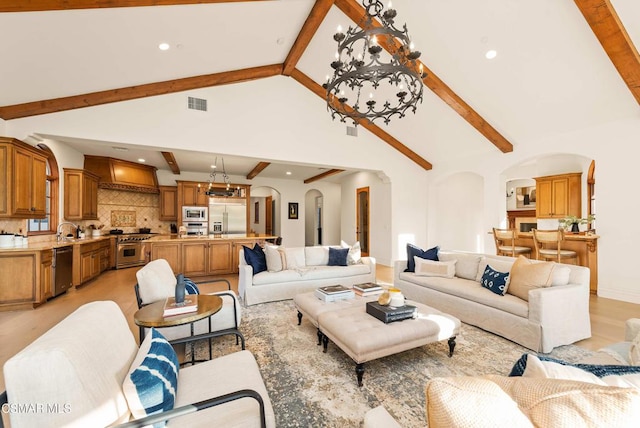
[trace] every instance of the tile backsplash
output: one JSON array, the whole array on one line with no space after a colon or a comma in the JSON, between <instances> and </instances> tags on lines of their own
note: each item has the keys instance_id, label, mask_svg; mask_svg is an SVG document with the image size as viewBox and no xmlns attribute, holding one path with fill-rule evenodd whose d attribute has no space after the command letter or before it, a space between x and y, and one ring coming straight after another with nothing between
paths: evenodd
<instances>
[{"instance_id":1,"label":"tile backsplash","mask_svg":"<svg viewBox=\"0 0 640 428\"><path fill-rule=\"evenodd\" d=\"M150 228L152 232L166 234L170 233L170 222L159 220L159 194L139 193L107 189L98 189L98 220L85 220L78 222L82 229L86 229L90 225L98 226L103 225L102 234L108 234L109 230L118 228L126 233L137 232L139 228ZM17 234L21 232L25 235L27 230L27 220L21 219L0 219L0 231ZM135 217L135 222L125 226L118 226L112 225L112 211L128 212L128 219ZM50 236L41 238L45 240L52 238Z\"/></svg>"}]
</instances>

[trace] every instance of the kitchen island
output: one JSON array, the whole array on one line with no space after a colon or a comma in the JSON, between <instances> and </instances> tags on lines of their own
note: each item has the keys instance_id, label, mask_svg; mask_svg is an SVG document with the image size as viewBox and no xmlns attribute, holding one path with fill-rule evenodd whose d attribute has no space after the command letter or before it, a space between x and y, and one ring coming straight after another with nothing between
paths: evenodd
<instances>
[{"instance_id":1,"label":"kitchen island","mask_svg":"<svg viewBox=\"0 0 640 428\"><path fill-rule=\"evenodd\" d=\"M161 258L167 260L175 273L181 272L188 277L197 277L238 273L238 263L239 251L243 246L252 247L257 243L262 246L267 242L275 240L277 236L261 234L239 234L192 236L180 236L174 234L155 236L146 241L147 262Z\"/></svg>"}]
</instances>

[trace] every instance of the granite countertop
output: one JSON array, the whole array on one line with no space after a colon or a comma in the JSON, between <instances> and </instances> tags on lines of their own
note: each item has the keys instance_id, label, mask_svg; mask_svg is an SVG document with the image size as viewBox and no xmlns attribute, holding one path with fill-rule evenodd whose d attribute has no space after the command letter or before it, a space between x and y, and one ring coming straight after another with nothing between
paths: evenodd
<instances>
[{"instance_id":1,"label":"granite countertop","mask_svg":"<svg viewBox=\"0 0 640 428\"><path fill-rule=\"evenodd\" d=\"M150 243L159 242L189 242L203 240L231 240L260 239L258 240L267 239L276 239L277 236L262 234L225 234L223 235L215 234L196 236L184 236L180 237L176 234L169 235L162 235L154 236L145 241Z\"/></svg>"},{"instance_id":2,"label":"granite countertop","mask_svg":"<svg viewBox=\"0 0 640 428\"><path fill-rule=\"evenodd\" d=\"M0 252L9 252L32 251L40 251L71 246L91 243L110 239L112 235L103 235L99 237L88 237L79 239L73 238L66 238L63 240L58 242L54 240L50 241L29 243L27 245L10 247L4 247L0 248Z\"/></svg>"}]
</instances>

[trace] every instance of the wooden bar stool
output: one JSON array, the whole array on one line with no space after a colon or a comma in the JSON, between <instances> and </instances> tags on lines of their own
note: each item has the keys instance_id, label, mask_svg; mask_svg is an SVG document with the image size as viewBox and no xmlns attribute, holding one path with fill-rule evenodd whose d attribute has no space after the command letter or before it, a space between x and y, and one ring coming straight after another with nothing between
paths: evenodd
<instances>
[{"instance_id":1,"label":"wooden bar stool","mask_svg":"<svg viewBox=\"0 0 640 428\"><path fill-rule=\"evenodd\" d=\"M497 255L503 255L515 257L519 255L523 255L530 257L532 249L528 247L518 246L515 245L515 240L517 236L515 229L503 229L493 228L493 232L496 248Z\"/></svg>"},{"instance_id":2,"label":"wooden bar stool","mask_svg":"<svg viewBox=\"0 0 640 428\"><path fill-rule=\"evenodd\" d=\"M557 262L561 262L565 259L574 259L576 265L578 263L578 255L576 251L563 249L561 247L564 240L564 229L550 230L542 230L532 229L533 235L534 245L536 252L536 259L541 260L552 260Z\"/></svg>"}]
</instances>

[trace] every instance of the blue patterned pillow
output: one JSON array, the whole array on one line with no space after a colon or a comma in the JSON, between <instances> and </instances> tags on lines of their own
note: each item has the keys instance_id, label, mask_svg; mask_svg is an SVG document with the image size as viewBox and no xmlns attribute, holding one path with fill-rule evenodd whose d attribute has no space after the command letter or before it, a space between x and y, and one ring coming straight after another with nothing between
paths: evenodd
<instances>
[{"instance_id":1,"label":"blue patterned pillow","mask_svg":"<svg viewBox=\"0 0 640 428\"><path fill-rule=\"evenodd\" d=\"M428 260L439 261L438 256L439 246L436 246L427 250L423 250L420 248L412 244L407 244L406 248L407 250L407 267L404 272L415 272L415 265L414 256Z\"/></svg>"},{"instance_id":2,"label":"blue patterned pillow","mask_svg":"<svg viewBox=\"0 0 640 428\"><path fill-rule=\"evenodd\" d=\"M347 257L349 252L349 248L339 248L329 247L329 255L328 266L347 266Z\"/></svg>"},{"instance_id":3,"label":"blue patterned pillow","mask_svg":"<svg viewBox=\"0 0 640 428\"><path fill-rule=\"evenodd\" d=\"M195 282L194 282L190 279L185 277L184 279L185 289L185 293L190 295L199 294L200 294L199 289L196 284Z\"/></svg>"},{"instance_id":4,"label":"blue patterned pillow","mask_svg":"<svg viewBox=\"0 0 640 428\"><path fill-rule=\"evenodd\" d=\"M245 260L247 264L251 265L253 269L253 275L267 270L266 256L262 248L256 243L253 248L253 249L243 245L244 253Z\"/></svg>"},{"instance_id":5,"label":"blue patterned pillow","mask_svg":"<svg viewBox=\"0 0 640 428\"><path fill-rule=\"evenodd\" d=\"M481 279L481 285L496 294L503 296L507 289L507 283L509 276L509 272L504 273L495 270L489 265L487 265Z\"/></svg>"},{"instance_id":6,"label":"blue patterned pillow","mask_svg":"<svg viewBox=\"0 0 640 428\"><path fill-rule=\"evenodd\" d=\"M124 382L123 390L132 414L136 419L150 415L173 409L177 393L179 362L174 349L164 336L155 329L151 330L143 342ZM164 423L154 424L154 428L166 426Z\"/></svg>"}]
</instances>

